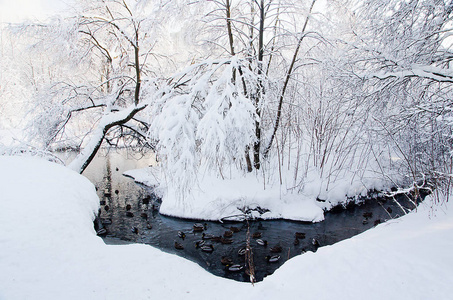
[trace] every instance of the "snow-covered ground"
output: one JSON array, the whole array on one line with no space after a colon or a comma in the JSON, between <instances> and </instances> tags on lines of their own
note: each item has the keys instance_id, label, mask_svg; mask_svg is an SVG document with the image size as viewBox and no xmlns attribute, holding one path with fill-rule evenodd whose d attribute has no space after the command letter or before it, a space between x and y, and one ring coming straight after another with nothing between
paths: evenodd
<instances>
[{"instance_id":1,"label":"snow-covered ground","mask_svg":"<svg viewBox=\"0 0 453 300\"><path fill-rule=\"evenodd\" d=\"M165 215L184 218L210 220L217 221L225 218L229 220L243 220L245 211L249 209L247 217L266 219L282 219L311 222L318 222L324 220L324 211L333 207L357 196L366 196L368 191L374 189L381 190L386 187L386 183L377 176L364 176L360 178L347 170L343 171L343 176L338 178L327 187L327 179L323 180L315 169L308 170L303 189L291 189L294 180L289 172L282 172L282 184L279 183L279 178L274 174L273 178L265 178L260 174L251 173L243 174L233 168L229 177L220 178L218 174L200 173L194 185L190 190L184 191L184 197L181 196L176 184L168 179L166 175L158 165L145 168L126 171L125 175L132 177L136 181L155 188L155 192L162 198L161 213Z\"/></svg>"},{"instance_id":2,"label":"snow-covered ground","mask_svg":"<svg viewBox=\"0 0 453 300\"><path fill-rule=\"evenodd\" d=\"M177 256L165 253L146 245L106 245L94 232L92 220L98 208L98 200L94 187L88 180L65 167L37 159L0 156L0 300L26 299L198 299L202 298L227 299L249 298L256 299L450 299L453 294L453 225L452 203L432 207L429 199L415 212L399 219L383 224L348 240L291 259L272 275L254 286L213 276L194 263Z\"/></svg>"}]
</instances>

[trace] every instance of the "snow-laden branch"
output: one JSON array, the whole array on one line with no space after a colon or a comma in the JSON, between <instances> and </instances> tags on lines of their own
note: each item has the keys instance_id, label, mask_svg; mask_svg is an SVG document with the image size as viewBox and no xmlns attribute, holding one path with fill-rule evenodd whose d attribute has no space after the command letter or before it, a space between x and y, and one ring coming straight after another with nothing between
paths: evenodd
<instances>
[{"instance_id":1,"label":"snow-laden branch","mask_svg":"<svg viewBox=\"0 0 453 300\"><path fill-rule=\"evenodd\" d=\"M395 78L399 78L416 77L423 78L438 82L446 82L453 83L453 71L450 69L444 69L432 66L414 65L409 69L393 72L388 72L384 71L368 74L362 77L366 79L375 78L382 79Z\"/></svg>"},{"instance_id":2,"label":"snow-laden branch","mask_svg":"<svg viewBox=\"0 0 453 300\"><path fill-rule=\"evenodd\" d=\"M82 173L92 160L96 154L101 145L103 140L109 129L115 126L124 124L131 120L136 114L146 108L148 104L147 102L144 102L139 105L132 105L125 109L118 112L113 112L105 114L101 119L97 127L94 132L92 137L90 141L77 156L68 166L71 169L77 172Z\"/></svg>"}]
</instances>

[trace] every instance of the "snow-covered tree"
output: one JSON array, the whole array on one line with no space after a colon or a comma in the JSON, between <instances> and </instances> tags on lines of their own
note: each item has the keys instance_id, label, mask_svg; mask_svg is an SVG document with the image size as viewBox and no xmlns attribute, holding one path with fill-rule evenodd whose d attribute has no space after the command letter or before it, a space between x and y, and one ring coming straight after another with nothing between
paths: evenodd
<instances>
[{"instance_id":1,"label":"snow-covered tree","mask_svg":"<svg viewBox=\"0 0 453 300\"><path fill-rule=\"evenodd\" d=\"M53 20L53 23L36 25L26 28L25 32L35 34L41 38L34 46L38 51L48 53L49 61L59 65L61 75L51 79L47 86L39 90L36 97L35 116L32 128L45 133L45 146L49 147L53 142L62 140L66 137L73 141L78 141L82 151L69 166L79 172L83 172L105 140L112 145L144 144L147 126L143 119L137 118L138 113L146 107L155 88L151 80L144 82L142 77L151 75L150 65L154 58L153 48L157 41L156 33L159 25L157 18L160 5L139 1L99 1L80 1L80 9L74 17Z\"/></svg>"},{"instance_id":2,"label":"snow-covered tree","mask_svg":"<svg viewBox=\"0 0 453 300\"><path fill-rule=\"evenodd\" d=\"M451 33L451 23L453 15L453 2L441 0L396 1L394 0L378 1L367 0L362 2L357 14L357 23L353 25L355 36L354 43L349 44L351 52L356 58L351 60L355 65L354 72L364 79L366 83L367 98L377 104L373 112L376 127L392 146L394 154L404 162L409 179L415 183L425 177L434 178L438 177L439 172L450 173L445 167L451 168L451 140L452 136L451 117L453 91L452 86L453 79L451 69L452 50Z\"/></svg>"}]
</instances>

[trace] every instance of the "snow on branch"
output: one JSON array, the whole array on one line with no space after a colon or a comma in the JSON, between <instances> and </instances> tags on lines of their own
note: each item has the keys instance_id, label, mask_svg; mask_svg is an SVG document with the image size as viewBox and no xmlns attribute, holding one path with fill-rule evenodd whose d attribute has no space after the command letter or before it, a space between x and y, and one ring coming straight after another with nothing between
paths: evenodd
<instances>
[{"instance_id":1,"label":"snow on branch","mask_svg":"<svg viewBox=\"0 0 453 300\"><path fill-rule=\"evenodd\" d=\"M411 69L398 71L394 72L387 72L385 71L373 73L363 76L366 79L375 78L382 79L395 78L399 78L416 77L423 78L438 82L444 82L453 83L453 72L449 69L443 69L431 66L413 65Z\"/></svg>"},{"instance_id":2,"label":"snow on branch","mask_svg":"<svg viewBox=\"0 0 453 300\"><path fill-rule=\"evenodd\" d=\"M77 172L82 173L94 157L101 145L103 140L109 129L115 126L124 124L131 120L137 113L141 111L147 107L147 102L143 102L139 105L132 105L127 108L122 110L118 112L114 112L106 113L101 119L93 134L93 135L88 144L83 149L79 154L68 166L71 169Z\"/></svg>"}]
</instances>

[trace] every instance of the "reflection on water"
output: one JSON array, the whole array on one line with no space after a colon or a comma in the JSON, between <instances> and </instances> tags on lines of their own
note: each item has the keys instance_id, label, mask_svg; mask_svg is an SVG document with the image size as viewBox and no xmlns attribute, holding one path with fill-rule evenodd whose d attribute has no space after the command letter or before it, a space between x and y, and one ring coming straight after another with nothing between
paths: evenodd
<instances>
[{"instance_id":1,"label":"reflection on water","mask_svg":"<svg viewBox=\"0 0 453 300\"><path fill-rule=\"evenodd\" d=\"M248 281L249 277L244 271L232 272L221 261L223 257L230 258L232 264L244 265L245 256L239 256L238 251L246 245L247 223L233 223L203 222L206 228L203 232L193 232L194 221L162 216L158 212L160 202L152 193L151 189L141 185L135 184L133 180L122 175L125 170L145 167L153 163L154 159L152 154L142 156L122 150L99 155L84 173L96 186L101 202L101 219L107 231L105 238L106 243L120 243L124 241L148 244L167 252L174 253L196 262L210 272L216 275L240 281ZM256 278L259 282L266 276L272 273L287 260L306 251L316 251L318 246L330 245L358 234L374 226L378 223L403 214L401 208L391 200L380 199L367 201L359 206L352 206L347 209L328 213L324 221L316 224L280 220L268 221L254 221L248 223L251 233L261 232L261 240L267 241L267 246L259 245L256 238L251 239ZM232 234L232 238L224 238L223 242L232 242L224 244L220 241L205 240L205 244L212 244L214 249L211 253L205 252L195 245L202 239L202 233L222 237L233 226L240 230ZM279 255L280 259L273 263L267 261L266 256ZM399 202L409 210L411 204L402 197ZM185 249L181 250L175 249L175 241ZM296 240L296 232L305 234ZM177 233L182 232L186 235L183 240Z\"/></svg>"}]
</instances>

